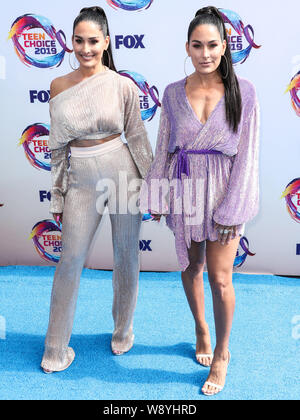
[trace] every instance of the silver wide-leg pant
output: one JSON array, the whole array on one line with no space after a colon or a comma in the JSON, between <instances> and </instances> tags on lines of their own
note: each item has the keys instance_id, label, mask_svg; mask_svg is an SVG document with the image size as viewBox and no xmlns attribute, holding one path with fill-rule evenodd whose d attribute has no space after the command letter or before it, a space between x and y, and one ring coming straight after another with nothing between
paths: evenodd
<instances>
[{"instance_id":1,"label":"silver wide-leg pant","mask_svg":"<svg viewBox=\"0 0 300 420\"><path fill-rule=\"evenodd\" d=\"M65 200L62 228L62 254L55 273L52 291L49 324L45 342L45 350L41 366L45 369L52 370L59 370L67 363L67 351L73 325L81 273L84 265L91 242L101 219L105 206L108 206L111 221L114 257L113 290L114 295L112 312L114 323L114 330L111 343L112 349L123 352L127 351L132 347L134 338L133 331L133 318L137 300L139 267L139 236L142 216L139 211L134 214L128 211L123 214L119 213L119 177L120 171L127 174L128 183L133 179L139 179L140 176L127 146L118 139L108 142L115 145L116 150L94 156L84 157L71 157L68 191ZM117 188L106 188L106 195L100 194L101 187L97 187L98 182L107 179ZM135 193L127 190L128 203ZM120 206L124 208L124 203Z\"/></svg>"}]
</instances>

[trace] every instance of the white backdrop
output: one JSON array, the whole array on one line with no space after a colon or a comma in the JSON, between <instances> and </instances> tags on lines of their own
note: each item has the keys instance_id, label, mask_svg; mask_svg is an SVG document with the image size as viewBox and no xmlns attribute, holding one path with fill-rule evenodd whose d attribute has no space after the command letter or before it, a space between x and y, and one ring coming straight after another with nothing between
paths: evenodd
<instances>
[{"instance_id":1,"label":"white backdrop","mask_svg":"<svg viewBox=\"0 0 300 420\"><path fill-rule=\"evenodd\" d=\"M47 131L49 127L48 92L51 80L70 71L69 52L65 52L60 66L49 68L42 60L49 61L63 50L57 39L51 40L45 29L47 25L65 33L67 47L71 48L72 22L82 7L98 5L104 8L108 16L115 62L118 69L137 73L143 76L150 88L156 87L161 101L166 84L184 78L185 43L188 26L196 11L207 4L196 0L126 0L98 0L92 4L79 0L68 2L53 0L46 2L30 0L23 2L12 0L2 7L0 33L1 140L2 144L0 190L0 232L0 265L55 265L44 258L47 251L52 258L59 258L60 232L45 232L50 222L49 206L50 172L33 166L49 164L49 155L47 149ZM243 272L300 275L300 181L299 159L300 155L299 120L300 113L297 92L300 88L299 77L295 77L300 69L299 23L300 3L295 0L279 1L265 2L254 0L250 3L233 0L214 1L215 6L235 13L239 15L246 29L238 39L237 27L228 23L227 27L235 51L249 47L246 34L261 48L253 47L246 62L236 64L235 71L255 84L261 106L261 153L260 158L261 210L255 220L247 225L246 236L253 256L248 255L239 271ZM179 269L175 253L173 235L163 223L143 222L141 237L141 270L173 271ZM109 219L107 215L98 230L86 263L87 268L112 269L112 249ZM153 148L155 147L160 111L159 106L153 118L145 123ZM15 50L13 39L8 39L9 32L17 18L19 37L14 40L24 49L19 58ZM155 105L149 92L141 93L141 111ZM31 20L30 13L43 27L20 30L20 25ZM38 252L30 236L35 225L36 241L46 249ZM140 10L124 10L126 4L137 9L140 5L149 6ZM293 180L286 198L281 197L286 188ZM293 78L292 92L284 92ZM287 209L286 200L295 214L293 218ZM291 93L294 93L295 110L291 102ZM27 143L30 161L23 148ZM21 60L26 52L28 65ZM23 134L24 145L18 145ZM239 257L243 257L244 251L240 248ZM37 68L37 59L41 62ZM187 71L192 72L188 65Z\"/></svg>"}]
</instances>

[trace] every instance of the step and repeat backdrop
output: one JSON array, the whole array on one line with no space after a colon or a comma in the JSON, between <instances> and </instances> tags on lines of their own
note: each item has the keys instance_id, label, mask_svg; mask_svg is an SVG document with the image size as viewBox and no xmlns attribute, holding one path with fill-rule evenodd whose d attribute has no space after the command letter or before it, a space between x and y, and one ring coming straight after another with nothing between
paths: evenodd
<instances>
[{"instance_id":1,"label":"step and repeat backdrop","mask_svg":"<svg viewBox=\"0 0 300 420\"><path fill-rule=\"evenodd\" d=\"M165 87L170 83L184 78L185 48L188 26L198 9L211 4L196 0L96 0L90 4L80 0L65 2L54 0L44 2L12 0L1 8L0 74L1 104L0 227L0 265L54 265L59 261L61 249L61 231L49 214L50 186L50 166L51 154L47 144L50 128L49 109L49 90L51 80L71 71L75 63L71 40L73 22L82 7L99 5L105 9L109 22L113 52L117 69L136 83L140 91L140 108L154 151L156 142L162 97ZM261 129L260 174L261 202L260 212L254 221L248 224L235 261L236 271L300 276L300 58L299 27L300 3L294 0L265 2L254 0L250 3L233 0L214 1L224 15L236 73L255 83L261 108ZM173 235L167 228L164 221L159 224L151 221L144 215L140 244L142 271L178 271ZM111 234L109 216L105 215L92 244L85 267L99 269L111 269L113 265ZM188 60L185 72L191 74L193 70Z\"/></svg>"}]
</instances>

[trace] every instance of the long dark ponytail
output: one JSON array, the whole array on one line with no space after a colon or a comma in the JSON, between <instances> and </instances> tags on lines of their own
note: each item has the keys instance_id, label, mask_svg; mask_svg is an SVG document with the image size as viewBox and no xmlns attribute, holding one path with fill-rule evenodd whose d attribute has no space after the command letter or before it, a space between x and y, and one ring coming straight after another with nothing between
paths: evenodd
<instances>
[{"instance_id":1,"label":"long dark ponytail","mask_svg":"<svg viewBox=\"0 0 300 420\"><path fill-rule=\"evenodd\" d=\"M196 27L202 24L212 24L218 28L222 41L226 40L227 46L225 55L222 59L219 67L219 71L223 81L225 90L226 119L233 131L237 131L241 119L242 105L241 93L238 80L233 67L232 58L227 36L225 24L222 16L218 9L212 6L208 6L198 10L193 20L190 24L188 32L188 42L190 42L191 35Z\"/></svg>"},{"instance_id":2,"label":"long dark ponytail","mask_svg":"<svg viewBox=\"0 0 300 420\"><path fill-rule=\"evenodd\" d=\"M80 13L76 18L73 25L73 35L76 27L81 21L90 21L98 24L102 31L105 38L110 35L107 17L105 12L102 8L98 6L93 6L95 7L90 7L81 9ZM112 70L117 72L114 62L112 52L111 44L110 43L106 52L104 52L102 60L103 64Z\"/></svg>"}]
</instances>

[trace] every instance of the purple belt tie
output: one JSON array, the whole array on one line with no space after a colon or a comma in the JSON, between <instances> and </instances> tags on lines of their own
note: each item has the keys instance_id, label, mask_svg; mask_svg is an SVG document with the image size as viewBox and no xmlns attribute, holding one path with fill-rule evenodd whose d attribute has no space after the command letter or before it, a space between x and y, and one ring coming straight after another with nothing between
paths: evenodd
<instances>
[{"instance_id":1,"label":"purple belt tie","mask_svg":"<svg viewBox=\"0 0 300 420\"><path fill-rule=\"evenodd\" d=\"M183 149L177 146L174 152L178 155L177 168L177 179L182 179L182 174L185 174L188 178L190 175L190 171L188 155L190 154L209 155L218 155L222 154L222 152L215 150L209 150L205 149L199 150L189 150Z\"/></svg>"}]
</instances>

